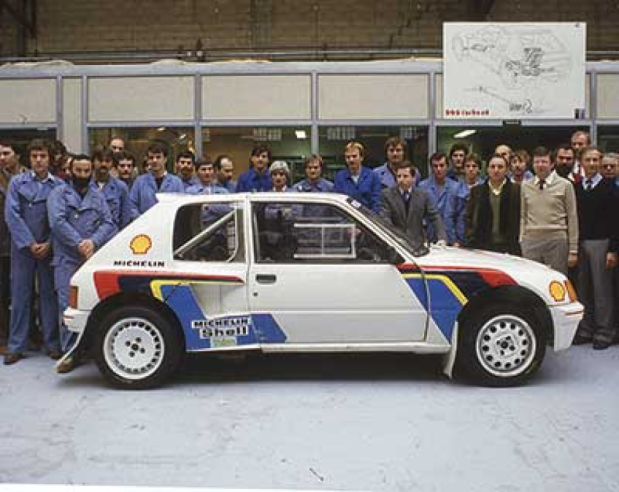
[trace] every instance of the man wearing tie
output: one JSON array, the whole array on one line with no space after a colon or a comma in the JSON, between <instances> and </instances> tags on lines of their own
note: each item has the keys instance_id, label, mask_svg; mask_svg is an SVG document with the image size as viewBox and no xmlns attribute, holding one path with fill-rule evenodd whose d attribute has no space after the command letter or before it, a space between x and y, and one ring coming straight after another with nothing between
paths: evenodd
<instances>
[{"instance_id":1,"label":"man wearing tie","mask_svg":"<svg viewBox=\"0 0 619 492\"><path fill-rule=\"evenodd\" d=\"M525 182L521 188L520 241L523 257L545 264L567 276L568 267L575 267L578 261L578 219L574 187L568 180L561 177L555 172L549 151L543 147L537 147L533 154L533 165L536 175L534 179Z\"/></svg>"},{"instance_id":2,"label":"man wearing tie","mask_svg":"<svg viewBox=\"0 0 619 492\"><path fill-rule=\"evenodd\" d=\"M410 161L404 161L398 167L396 176L397 185L391 188L384 189L381 194L380 215L401 231L409 240L414 248L422 248L427 241L423 225L424 220L432 224L438 239L437 244L445 245L447 238L445 227L439 213L427 192L414 186L416 169Z\"/></svg>"}]
</instances>

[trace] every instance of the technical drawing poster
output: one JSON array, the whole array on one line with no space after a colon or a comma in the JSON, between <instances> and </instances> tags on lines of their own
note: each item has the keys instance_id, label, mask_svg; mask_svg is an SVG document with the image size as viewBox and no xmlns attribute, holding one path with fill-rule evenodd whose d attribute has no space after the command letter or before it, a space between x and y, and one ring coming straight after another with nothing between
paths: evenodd
<instances>
[{"instance_id":1,"label":"technical drawing poster","mask_svg":"<svg viewBox=\"0 0 619 492\"><path fill-rule=\"evenodd\" d=\"M585 73L586 23L443 23L444 72L443 76L444 104L443 117L449 119L516 119L585 118Z\"/></svg>"}]
</instances>

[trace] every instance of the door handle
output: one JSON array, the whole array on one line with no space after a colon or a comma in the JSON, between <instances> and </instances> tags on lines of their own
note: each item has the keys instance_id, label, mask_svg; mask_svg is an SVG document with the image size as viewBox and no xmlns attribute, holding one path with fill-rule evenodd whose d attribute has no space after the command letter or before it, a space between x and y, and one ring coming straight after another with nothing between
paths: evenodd
<instances>
[{"instance_id":1,"label":"door handle","mask_svg":"<svg viewBox=\"0 0 619 492\"><path fill-rule=\"evenodd\" d=\"M276 275L272 274L257 274L256 276L256 280L258 283L265 284L273 284L275 283L277 279Z\"/></svg>"}]
</instances>

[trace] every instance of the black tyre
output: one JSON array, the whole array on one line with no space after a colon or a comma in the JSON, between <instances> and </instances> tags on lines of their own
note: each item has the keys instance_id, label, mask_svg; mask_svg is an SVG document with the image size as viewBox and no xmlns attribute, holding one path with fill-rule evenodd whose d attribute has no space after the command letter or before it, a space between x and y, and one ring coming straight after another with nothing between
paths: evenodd
<instances>
[{"instance_id":1,"label":"black tyre","mask_svg":"<svg viewBox=\"0 0 619 492\"><path fill-rule=\"evenodd\" d=\"M457 356L459 367L477 383L487 386L514 386L524 383L539 369L545 356L546 340L544 327L534 314L515 307L500 303L480 310L472 316L460 327L459 336L460 341Z\"/></svg>"},{"instance_id":2,"label":"black tyre","mask_svg":"<svg viewBox=\"0 0 619 492\"><path fill-rule=\"evenodd\" d=\"M183 356L183 341L177 324L155 309L140 306L136 307L121 307L105 316L96 335L93 354L100 371L107 380L115 386L124 389L146 389L162 385L177 369Z\"/></svg>"}]
</instances>

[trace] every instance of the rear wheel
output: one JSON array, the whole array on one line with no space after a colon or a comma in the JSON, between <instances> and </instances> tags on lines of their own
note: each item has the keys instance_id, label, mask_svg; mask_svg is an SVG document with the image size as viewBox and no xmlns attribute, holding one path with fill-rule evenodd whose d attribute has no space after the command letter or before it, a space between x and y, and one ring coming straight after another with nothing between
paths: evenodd
<instances>
[{"instance_id":1,"label":"rear wheel","mask_svg":"<svg viewBox=\"0 0 619 492\"><path fill-rule=\"evenodd\" d=\"M146 307L122 307L113 311L104 318L98 331L94 346L94 358L102 374L115 386L126 389L144 389L159 386L169 378L177 369L182 358L183 346L181 337L177 325L157 310Z\"/></svg>"},{"instance_id":2,"label":"rear wheel","mask_svg":"<svg viewBox=\"0 0 619 492\"><path fill-rule=\"evenodd\" d=\"M540 368L546 349L544 328L536 317L519 309L501 303L481 310L466 321L461 328L460 345L458 351L458 361L465 372L477 382L490 386L512 386L524 383Z\"/></svg>"}]
</instances>

